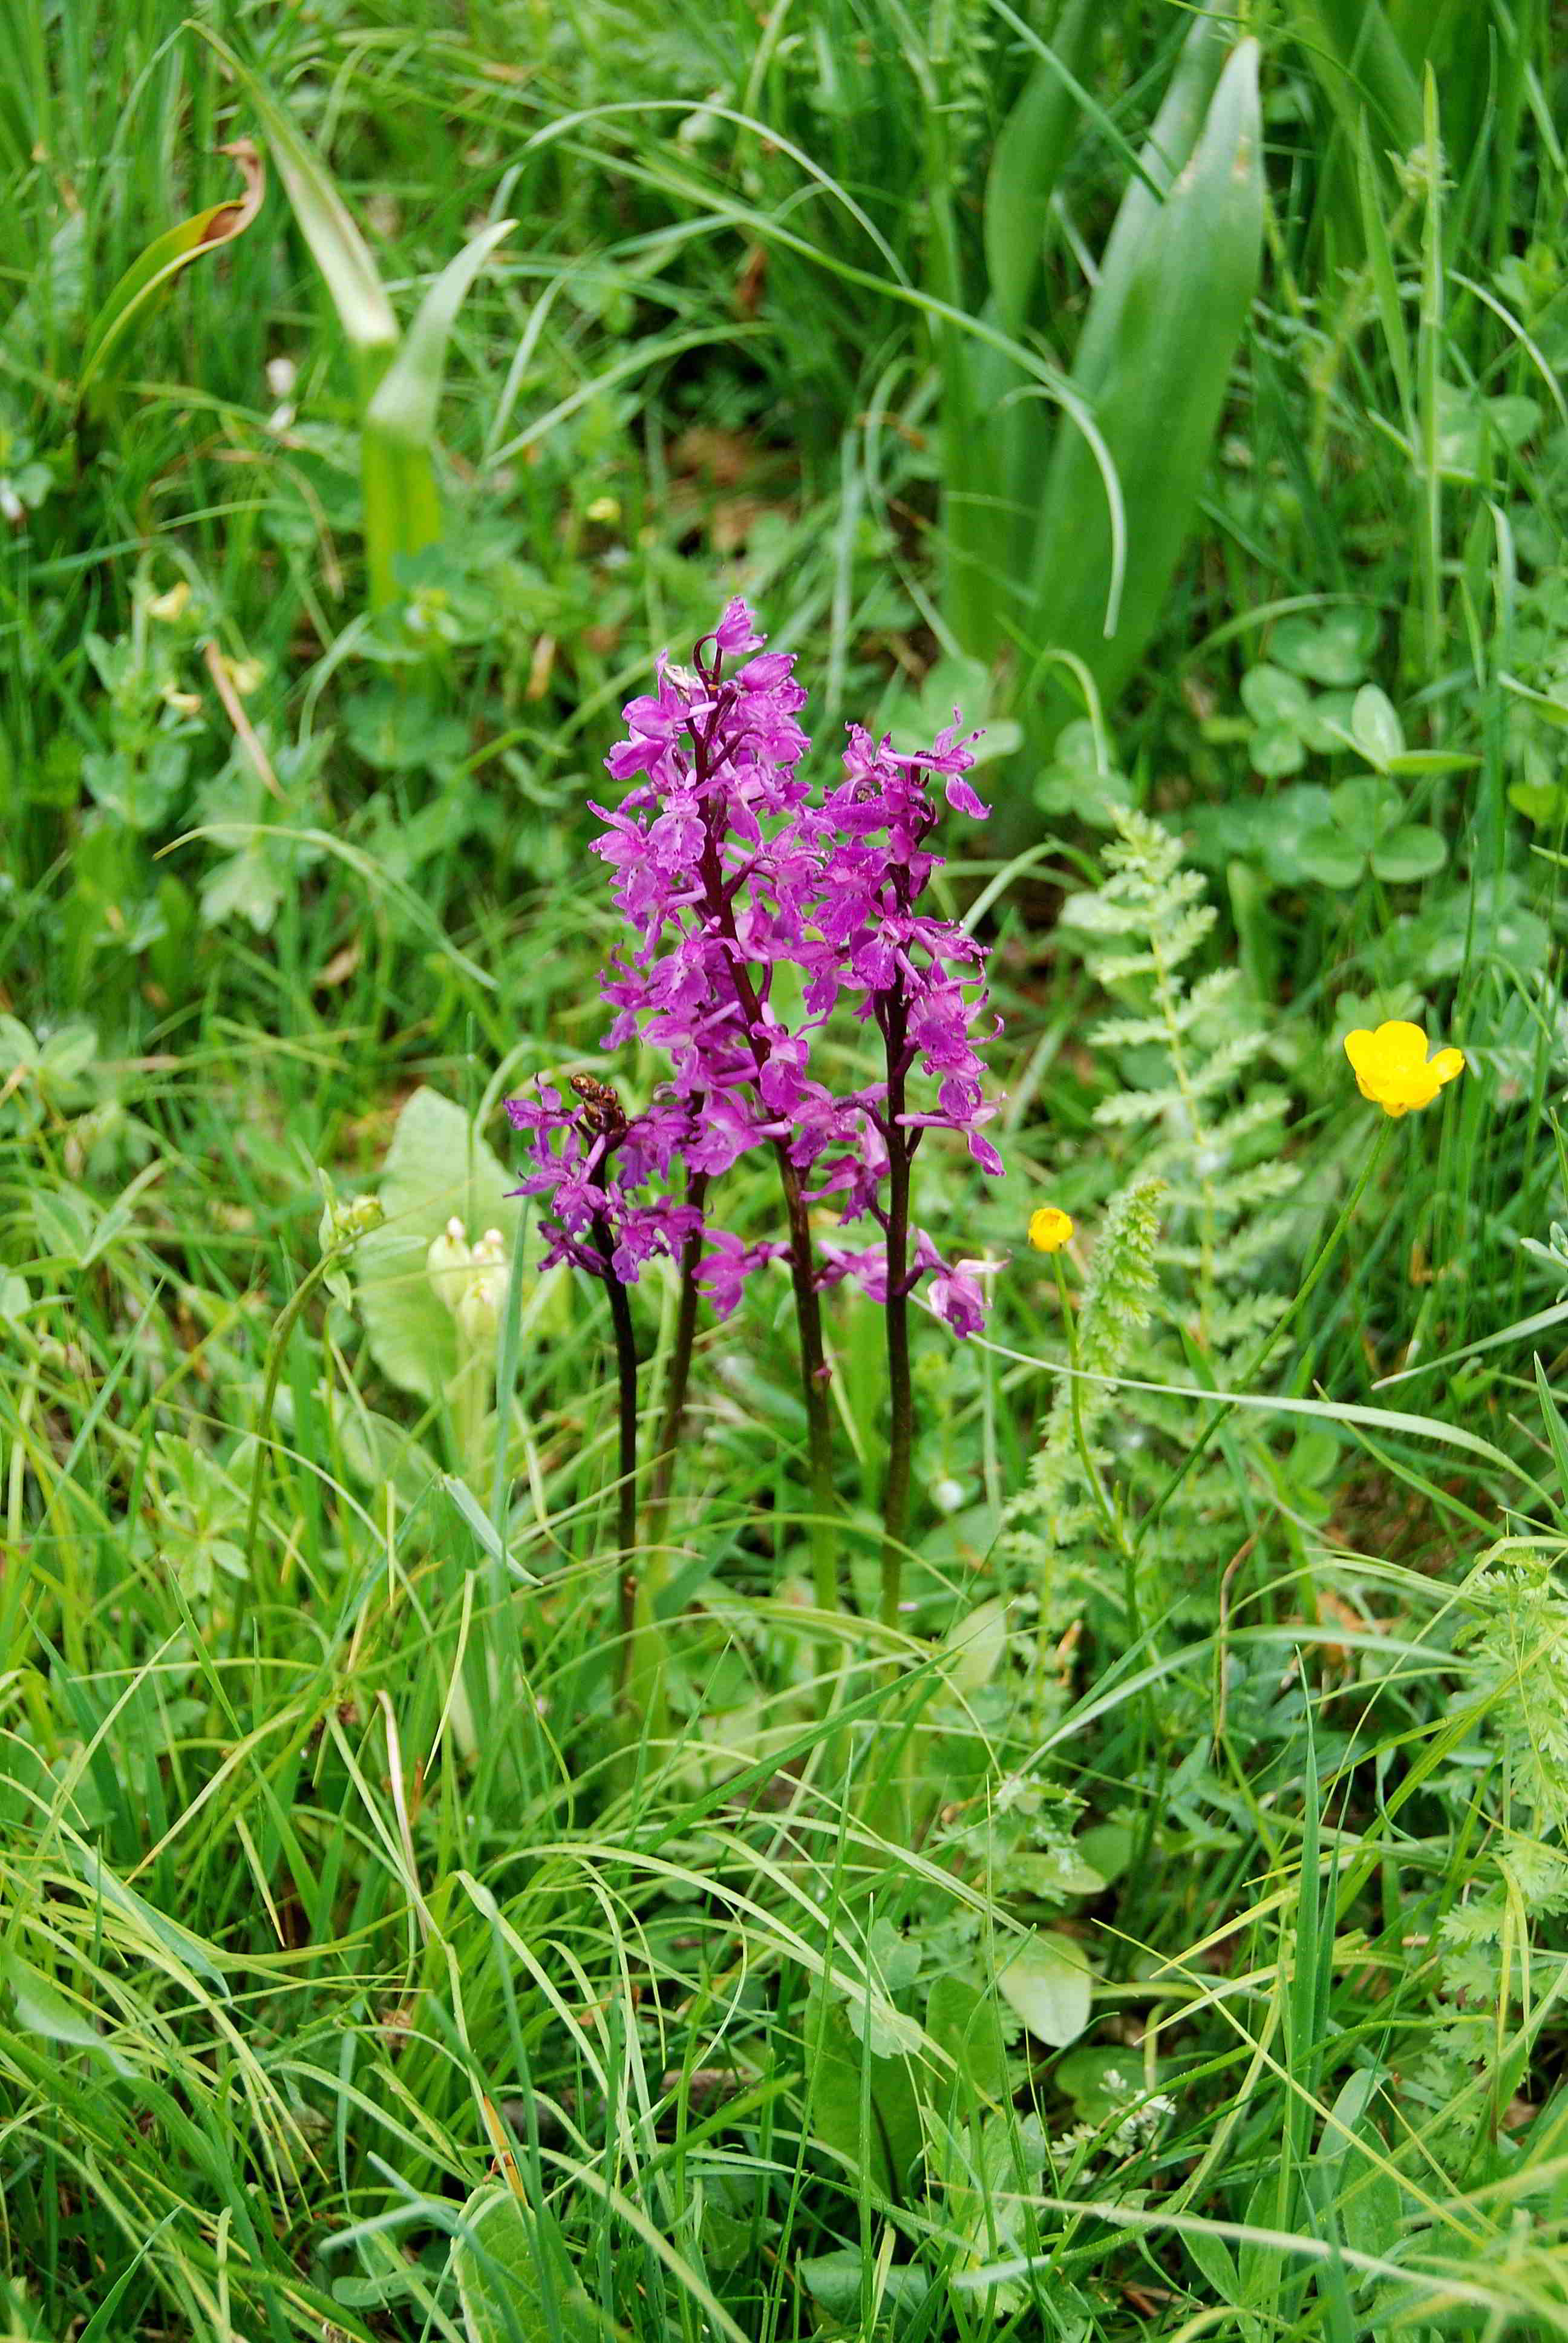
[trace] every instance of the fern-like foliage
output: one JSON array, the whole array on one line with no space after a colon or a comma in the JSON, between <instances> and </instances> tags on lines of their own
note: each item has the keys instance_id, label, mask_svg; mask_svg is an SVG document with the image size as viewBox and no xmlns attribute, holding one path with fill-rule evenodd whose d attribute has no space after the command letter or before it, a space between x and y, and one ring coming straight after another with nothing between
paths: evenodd
<instances>
[{"instance_id":1,"label":"fern-like foliage","mask_svg":"<svg viewBox=\"0 0 1568 2343\"><path fill-rule=\"evenodd\" d=\"M1201 874L1182 868L1181 842L1159 823L1134 810L1117 817L1118 838L1105 854L1111 875L1098 892L1069 900L1061 922L1082 939L1086 965L1119 1005L1090 1035L1091 1047L1114 1055L1124 1081L1096 1110L1100 1124L1140 1135L1139 1171L1161 1177L1169 1186L1168 1238L1161 1257L1169 1271L1168 1312L1215 1361L1226 1361L1275 1321L1285 1298L1259 1286L1260 1266L1282 1242L1280 1203L1298 1186L1298 1170L1277 1151L1288 1101L1278 1085L1253 1078L1270 1035L1245 1010L1237 970L1196 972L1191 965L1216 924Z\"/></svg>"},{"instance_id":2,"label":"fern-like foliage","mask_svg":"<svg viewBox=\"0 0 1568 2343\"><path fill-rule=\"evenodd\" d=\"M1158 1288L1156 1259L1165 1182L1147 1175L1131 1182L1108 1205L1093 1255L1077 1331L1075 1369L1058 1387L1025 1485L1010 1504L1004 1521L1002 1552L1020 1562L1037 1596L1042 1636L1058 1634L1069 1624L1074 1589L1071 1571L1061 1567L1096 1530L1119 1552L1121 1541L1104 1484L1115 1459L1101 1439L1120 1403L1114 1381L1149 1325Z\"/></svg>"},{"instance_id":3,"label":"fern-like foliage","mask_svg":"<svg viewBox=\"0 0 1568 2343\"><path fill-rule=\"evenodd\" d=\"M1268 1280L1271 1257L1284 1251L1285 1204L1300 1177L1282 1148L1287 1097L1259 1068L1270 1037L1244 1001L1238 972L1201 964L1217 920L1200 875L1183 868L1179 840L1151 818L1120 813L1102 887L1067 904L1062 922L1114 1005L1089 1037L1120 1078L1096 1114L1130 1179L1106 1209L1081 1318L1078 1363L1095 1373L1182 1386L1241 1387L1287 1299ZM1238 1454L1267 1434L1255 1420L1231 1419L1224 1449L1203 1444L1213 1412L1200 1402L1075 1382L1056 1397L1028 1479L1004 1525L1004 1551L1040 1596L1041 1636L1067 1626L1094 1584L1117 1605L1130 1594L1144 1623L1181 1604L1183 1586L1209 1585L1244 1537L1235 1466Z\"/></svg>"}]
</instances>

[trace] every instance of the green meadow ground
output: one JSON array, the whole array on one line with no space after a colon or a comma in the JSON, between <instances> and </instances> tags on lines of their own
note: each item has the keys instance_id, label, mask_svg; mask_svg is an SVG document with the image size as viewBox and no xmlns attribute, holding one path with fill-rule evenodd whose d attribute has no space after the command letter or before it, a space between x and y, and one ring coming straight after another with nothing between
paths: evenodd
<instances>
[{"instance_id":1,"label":"green meadow ground","mask_svg":"<svg viewBox=\"0 0 1568 2343\"><path fill-rule=\"evenodd\" d=\"M1553 1390L1568 1319L1561 958L1568 635L1564 51L1544 0L1254 0L1259 69L1261 138L1169 200L1189 210L1098 387L1128 524L1122 608L1143 627L1126 675L1101 668L1107 482L1038 502L1097 273L1193 18L1172 0L676 2L487 0L9 0L0 17L0 2337L48 2343L784 2338L1485 2338L1568 2333L1568 1603L1561 1590L1568 1436ZM618 1720L614 1372L601 1294L538 1272L500 1101L538 1072L597 1066L612 910L587 846L621 705L739 589L800 662L823 758L850 716L929 737L955 702L985 722L993 829L954 838L941 899L993 944L1002 1183L922 1154L920 1213L957 1254L1006 1258L986 1345L917 1316L915 1501L900 1626L875 1624L886 1410L878 1311L832 1297L839 1608L812 1597L799 1403L782 1277L725 1329L707 1320L668 1514L642 1515L662 1656L636 1731ZM1394 1121L1355 1092L1342 1035L1411 1016L1469 1062L1435 1104ZM505 1239L505 1264L461 1330L425 1267L448 1217ZM125 277L160 236L235 195L240 138L267 168L261 209L158 246L156 294ZM391 347L447 263L501 220L449 328ZM653 1276L635 1294L651 1445L676 1291ZM1103 890L1127 806L1181 842L1185 880L1144 842ZM387 1219L355 1252L332 1252L332 1206L378 1193ZM1077 1222L1055 1262L1024 1242L1044 1202ZM1194 456L1179 427L1208 378L1224 408ZM757 1174L732 1223L769 1234L774 1199ZM1061 1382L1070 1347L1121 1385Z\"/></svg>"}]
</instances>

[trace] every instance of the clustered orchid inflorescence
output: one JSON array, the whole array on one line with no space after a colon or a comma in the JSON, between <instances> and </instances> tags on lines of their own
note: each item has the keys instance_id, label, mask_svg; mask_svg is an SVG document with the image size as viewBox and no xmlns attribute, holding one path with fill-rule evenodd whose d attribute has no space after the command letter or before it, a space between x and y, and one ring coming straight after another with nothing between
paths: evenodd
<instances>
[{"instance_id":1,"label":"clustered orchid inflorescence","mask_svg":"<svg viewBox=\"0 0 1568 2343\"><path fill-rule=\"evenodd\" d=\"M922 1280L931 1311L964 1337L986 1320L985 1262L949 1259L910 1219L910 1166L927 1130L955 1131L988 1175L1004 1168L984 1128L997 1111L985 1096L980 1044L1000 1027L988 1011L983 945L921 904L934 870L935 782L952 809L973 818L986 812L964 776L974 759L956 719L928 751L908 756L851 725L840 779L816 796L799 769L809 747L792 655L767 652L746 603L734 599L684 667L661 655L654 691L627 705L628 735L605 759L612 779L629 784L597 841L628 935L600 980L612 1017L605 1047L639 1041L661 1053L669 1070L645 1111L628 1114L610 1086L574 1075L572 1101L550 1087L508 1108L532 1145L522 1192L541 1199L548 1262L567 1261L606 1282L622 1354L630 1347L625 1292L651 1257L679 1258L683 1291L661 1453L678 1434L699 1291L721 1318L733 1312L756 1272L787 1261L796 1310L811 1471L813 1569L820 1602L835 1601L830 1431L819 1295L847 1279L886 1310L891 1420L883 1563L883 1613L896 1614L913 1428L907 1307ZM784 1236L750 1242L716 1222L708 1205L711 1184L759 1149L775 1160L785 1209ZM826 1079L814 1041L838 1013L875 1028L882 1045L880 1078L844 1090ZM811 1207L830 1207L840 1229L870 1221L879 1232L870 1244L813 1237ZM622 1493L634 1477L635 1425L623 1356Z\"/></svg>"},{"instance_id":2,"label":"clustered orchid inflorescence","mask_svg":"<svg viewBox=\"0 0 1568 2343\"><path fill-rule=\"evenodd\" d=\"M661 657L655 692L628 704L628 735L605 760L612 778L632 783L597 842L631 937L600 982L614 1015L606 1047L640 1039L666 1055L670 1073L644 1113L630 1116L548 1089L508 1108L533 1141L533 1164L521 1192L546 1199L549 1256L605 1274L630 1282L654 1254L678 1255L696 1228L704 1232L697 1279L720 1316L738 1306L748 1276L791 1247L743 1242L714 1223L690 1196L757 1148L772 1149L793 1174L802 1205L831 1203L842 1226L871 1218L883 1238L864 1248L829 1242L809 1273L816 1287L848 1277L879 1302L890 1299L889 1187L893 1161L934 1126L961 1132L980 1168L1000 1177L976 1031L987 1015L983 947L957 925L919 908L934 869L932 779L940 777L950 806L975 818L986 811L963 776L973 759L955 724L926 753L905 757L851 726L842 780L815 801L799 769L809 744L797 719L806 701L790 655L765 652L746 604L735 599L684 669ZM888 1065L885 1079L839 1093L812 1067L812 1041L840 1007L879 1028ZM950 1264L929 1235L911 1230L902 1292L929 1275L930 1305L961 1335L979 1330L987 1307L974 1263ZM905 1080L918 1071L933 1090L919 1107L904 1101ZM688 1176L685 1202L658 1190L678 1165ZM791 970L789 1009L778 976Z\"/></svg>"}]
</instances>

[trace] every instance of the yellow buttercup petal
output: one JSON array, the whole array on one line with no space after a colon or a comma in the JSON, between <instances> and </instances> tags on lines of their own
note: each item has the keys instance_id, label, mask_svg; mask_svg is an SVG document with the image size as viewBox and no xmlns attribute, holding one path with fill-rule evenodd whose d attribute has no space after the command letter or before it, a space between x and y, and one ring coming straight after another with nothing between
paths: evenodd
<instances>
[{"instance_id":1,"label":"yellow buttercup petal","mask_svg":"<svg viewBox=\"0 0 1568 2343\"><path fill-rule=\"evenodd\" d=\"M1425 1064L1428 1045L1426 1034L1419 1025L1404 1021L1390 1021L1381 1024L1373 1037L1386 1064L1392 1069L1413 1070Z\"/></svg>"},{"instance_id":2,"label":"yellow buttercup petal","mask_svg":"<svg viewBox=\"0 0 1568 2343\"><path fill-rule=\"evenodd\" d=\"M1449 1048L1438 1052L1431 1061L1430 1071L1439 1085L1445 1084L1465 1070L1466 1061L1462 1052L1456 1048Z\"/></svg>"}]
</instances>

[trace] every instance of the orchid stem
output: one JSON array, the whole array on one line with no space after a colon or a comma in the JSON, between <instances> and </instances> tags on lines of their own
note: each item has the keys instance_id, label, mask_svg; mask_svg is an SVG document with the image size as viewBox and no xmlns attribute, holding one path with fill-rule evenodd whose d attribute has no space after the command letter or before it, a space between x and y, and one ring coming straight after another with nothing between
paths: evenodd
<instances>
[{"instance_id":1,"label":"orchid stem","mask_svg":"<svg viewBox=\"0 0 1568 2343\"><path fill-rule=\"evenodd\" d=\"M307 1272L275 1323L266 1353L262 1401L255 1433L256 1444L243 1550L242 1582L253 1584L254 1563L259 1531L264 1478L270 1448L271 1426L287 1342L307 1302L331 1272L339 1268L349 1247L337 1244L328 1249Z\"/></svg>"},{"instance_id":2,"label":"orchid stem","mask_svg":"<svg viewBox=\"0 0 1568 2343\"><path fill-rule=\"evenodd\" d=\"M646 1662L654 1655L638 1650L651 1624L640 1615L645 1610L634 1555L637 1544L638 1353L627 1288L612 1269L613 1239L603 1217L594 1220L594 1238L605 1264L603 1280L609 1306L616 1353L618 1387L618 1452L617 1529L619 1635L617 1684L617 1704L625 1708L633 1687L647 1673Z\"/></svg>"},{"instance_id":3,"label":"orchid stem","mask_svg":"<svg viewBox=\"0 0 1568 2343\"><path fill-rule=\"evenodd\" d=\"M682 1246L678 1311L663 1411L658 1438L649 1503L647 1542L650 1550L649 1569L658 1570L658 1556L651 1551L662 1544L668 1511L677 1453L685 1420L695 1339L699 1294L696 1275L706 1239L706 1231L700 1226L689 1232ZM706 1174L692 1173L688 1183L687 1202L702 1212L708 1182Z\"/></svg>"},{"instance_id":4,"label":"orchid stem","mask_svg":"<svg viewBox=\"0 0 1568 2343\"><path fill-rule=\"evenodd\" d=\"M814 1591L819 1608L830 1611L839 1608L838 1576L833 1519L835 1498L828 1386L829 1378L809 1219L798 1173L782 1142L776 1146L789 1226L790 1272L799 1330L800 1373L808 1428L809 1468L812 1513L810 1537Z\"/></svg>"},{"instance_id":5,"label":"orchid stem","mask_svg":"<svg viewBox=\"0 0 1568 2343\"><path fill-rule=\"evenodd\" d=\"M913 1401L909 1338L908 1265L911 1135L901 1121L905 1107L905 1003L897 991L889 1003L887 1026L887 1141L889 1162L889 1204L886 1229L887 1277L885 1307L890 1409L890 1444L883 1511L883 1538L880 1564L880 1617L884 1626L896 1627L900 1619L904 1554L909 1521L913 1436Z\"/></svg>"}]
</instances>

